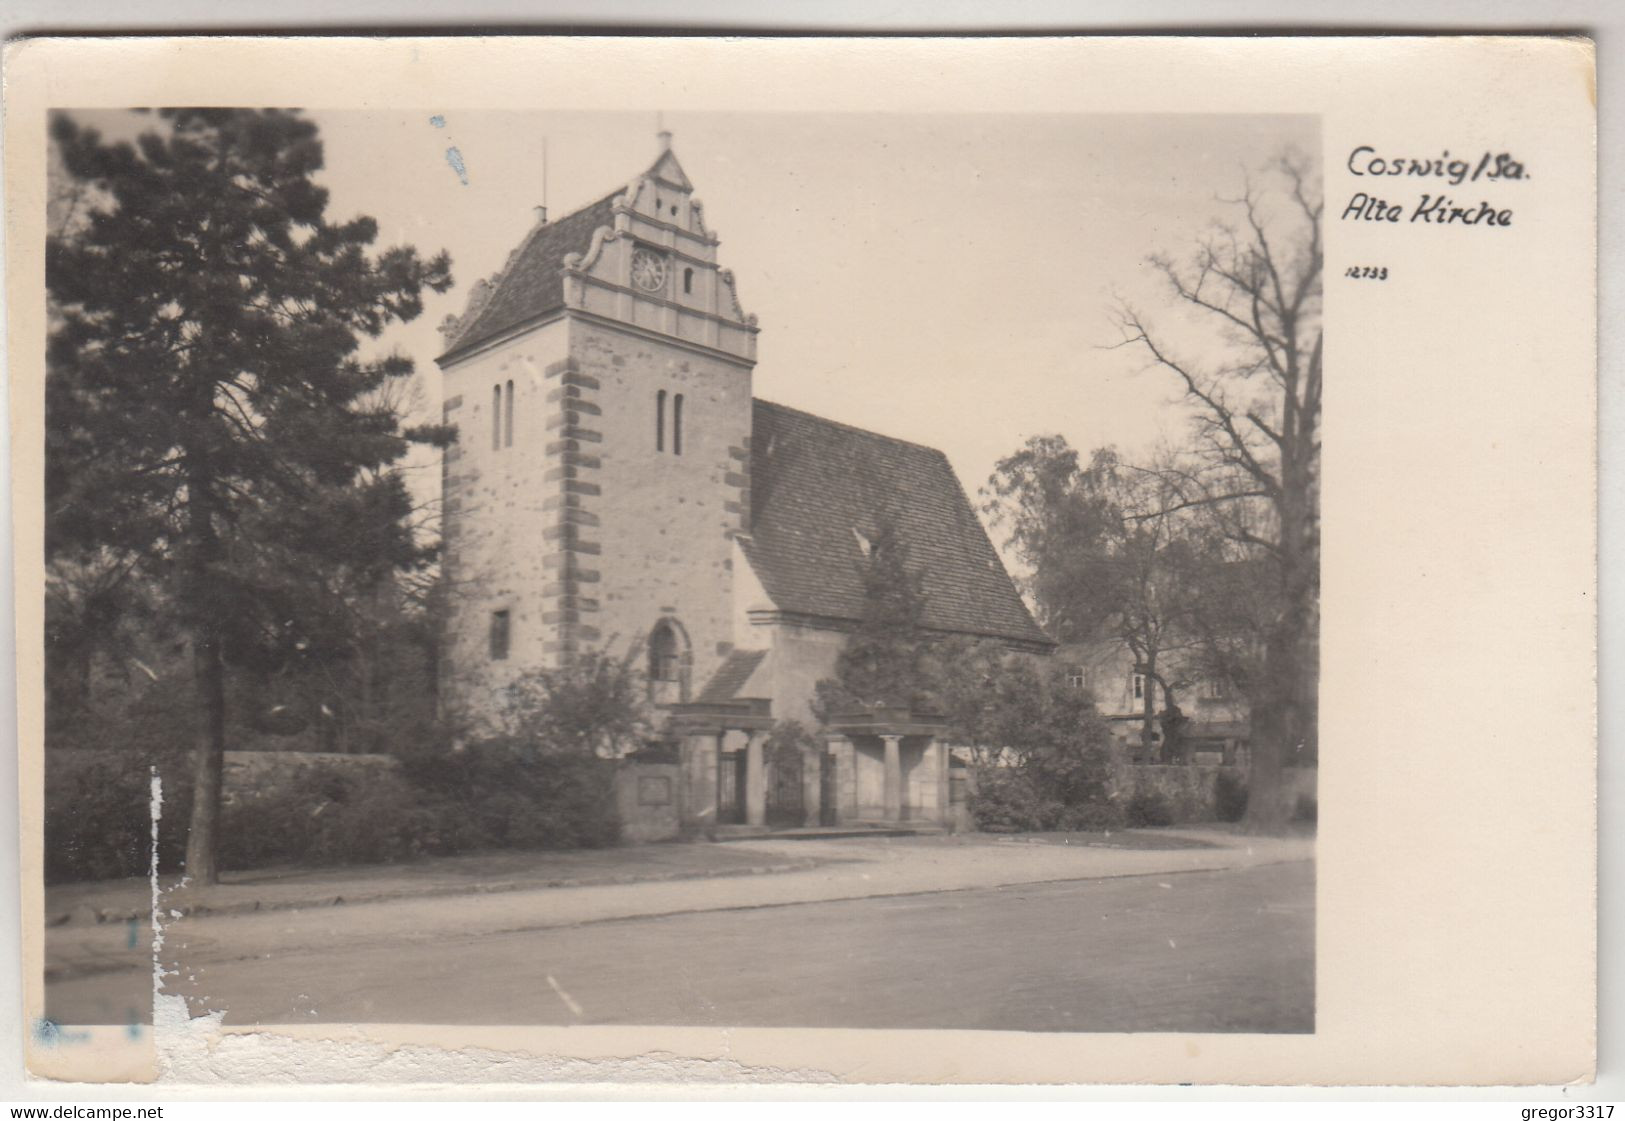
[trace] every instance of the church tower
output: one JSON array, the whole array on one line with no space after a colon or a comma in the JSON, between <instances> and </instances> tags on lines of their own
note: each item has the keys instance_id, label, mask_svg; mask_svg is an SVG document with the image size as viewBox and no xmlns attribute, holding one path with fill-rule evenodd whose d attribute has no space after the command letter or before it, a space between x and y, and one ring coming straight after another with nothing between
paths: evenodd
<instances>
[{"instance_id":1,"label":"church tower","mask_svg":"<svg viewBox=\"0 0 1625 1121\"><path fill-rule=\"evenodd\" d=\"M505 685L523 671L555 666L593 647L619 655L631 649L650 678L650 698L663 704L691 699L731 650L733 540L748 529L752 382L757 326L742 310L692 185L662 132L659 158L631 183L553 223L543 213L497 275L473 286L466 311L442 325L445 419L459 429L443 472L445 561L449 590L445 698L451 712L476 720L492 715Z\"/></svg>"}]
</instances>

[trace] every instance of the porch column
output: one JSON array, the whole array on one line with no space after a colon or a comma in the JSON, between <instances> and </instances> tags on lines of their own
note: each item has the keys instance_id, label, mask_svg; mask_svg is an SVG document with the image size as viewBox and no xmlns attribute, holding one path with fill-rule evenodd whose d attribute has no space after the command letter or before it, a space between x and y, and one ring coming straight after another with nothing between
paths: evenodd
<instances>
[{"instance_id":1,"label":"porch column","mask_svg":"<svg viewBox=\"0 0 1625 1121\"><path fill-rule=\"evenodd\" d=\"M947 744L941 738L933 738L928 748L929 752L934 753L934 772L936 788L935 808L937 821L947 827L950 819L950 752Z\"/></svg>"},{"instance_id":2,"label":"porch column","mask_svg":"<svg viewBox=\"0 0 1625 1121\"><path fill-rule=\"evenodd\" d=\"M709 769L709 784L710 798L713 809L710 824L714 826L724 824L725 814L728 825L733 823L734 805L723 806L721 802L722 768L733 766L734 760L726 751L727 729L721 728L714 735L714 744L710 753L712 765Z\"/></svg>"},{"instance_id":3,"label":"porch column","mask_svg":"<svg viewBox=\"0 0 1625 1121\"><path fill-rule=\"evenodd\" d=\"M802 789L804 812L804 825L808 827L817 827L821 822L822 771L824 753L815 746L810 746L803 749L801 758L802 772Z\"/></svg>"},{"instance_id":4,"label":"porch column","mask_svg":"<svg viewBox=\"0 0 1625 1121\"><path fill-rule=\"evenodd\" d=\"M827 752L832 757L831 764L835 769L834 784L834 802L831 816L836 824L856 818L856 794L852 743L846 736L838 734L827 736Z\"/></svg>"},{"instance_id":5,"label":"porch column","mask_svg":"<svg viewBox=\"0 0 1625 1121\"><path fill-rule=\"evenodd\" d=\"M683 752L687 765L683 768L684 778L683 800L685 824L707 832L716 824L717 796L718 741L708 734L688 736L684 742Z\"/></svg>"},{"instance_id":6,"label":"porch column","mask_svg":"<svg viewBox=\"0 0 1625 1121\"><path fill-rule=\"evenodd\" d=\"M883 788L884 820L891 822L902 821L902 781L900 751L901 735L887 734L880 737L884 744L884 771Z\"/></svg>"},{"instance_id":7,"label":"porch column","mask_svg":"<svg viewBox=\"0 0 1625 1121\"><path fill-rule=\"evenodd\" d=\"M747 743L745 804L746 808L746 824L753 826L765 826L766 790L763 748L767 733L758 731L750 733Z\"/></svg>"}]
</instances>

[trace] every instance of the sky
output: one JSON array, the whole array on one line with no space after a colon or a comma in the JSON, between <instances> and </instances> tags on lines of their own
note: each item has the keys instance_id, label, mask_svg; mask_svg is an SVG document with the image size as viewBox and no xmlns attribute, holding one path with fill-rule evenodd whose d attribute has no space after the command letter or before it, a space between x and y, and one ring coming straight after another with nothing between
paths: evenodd
<instances>
[{"instance_id":1,"label":"sky","mask_svg":"<svg viewBox=\"0 0 1625 1121\"><path fill-rule=\"evenodd\" d=\"M1082 451L1113 443L1132 458L1181 435L1186 419L1171 375L1147 368L1142 350L1108 348L1121 337L1111 315L1119 298L1136 305L1192 355L1214 345L1214 334L1186 327L1145 259L1154 252L1185 256L1205 230L1237 213L1225 202L1287 146L1318 156L1317 119L1289 116L1006 114L634 113L443 111L312 111L324 141L331 219L367 213L379 222L380 242L451 252L456 287L427 301L425 315L379 340L415 358L423 416L439 417L438 325L448 313L461 313L473 282L496 271L535 221L533 207L545 202L555 220L646 171L658 155L657 129L666 126L720 244L719 263L735 273L741 305L760 320L755 396L943 449L973 497L1001 458L1033 435L1059 433ZM94 123L120 133L153 119L97 113ZM436 487L438 471L422 470L415 485Z\"/></svg>"}]
</instances>

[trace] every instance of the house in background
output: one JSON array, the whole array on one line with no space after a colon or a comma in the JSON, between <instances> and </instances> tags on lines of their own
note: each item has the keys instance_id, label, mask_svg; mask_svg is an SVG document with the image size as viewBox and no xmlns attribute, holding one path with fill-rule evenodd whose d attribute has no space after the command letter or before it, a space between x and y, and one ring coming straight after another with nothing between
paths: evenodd
<instances>
[{"instance_id":1,"label":"house in background","mask_svg":"<svg viewBox=\"0 0 1625 1121\"><path fill-rule=\"evenodd\" d=\"M903 542L924 583L924 626L935 633L993 639L1038 656L1054 647L1027 610L943 453L753 397L758 324L745 314L694 189L664 135L656 163L629 184L554 222L544 212L498 274L473 286L465 312L442 325L445 420L459 429L444 468L444 564L451 591L443 692L452 711L474 725L494 715L504 686L526 670L558 666L587 649L637 647L652 711L670 749L670 771L623 801L623 809L694 832L729 823L946 822L950 814L949 752L935 724L910 712L866 713L833 722L818 745L766 755L770 730L782 720L817 727L809 704L864 610L863 571L883 523Z\"/></svg>"},{"instance_id":2,"label":"house in background","mask_svg":"<svg viewBox=\"0 0 1625 1121\"><path fill-rule=\"evenodd\" d=\"M1104 640L1091 644L1069 644L1058 649L1054 656L1065 669L1069 686L1089 690L1115 741L1135 763L1174 763L1245 764L1250 729L1248 703L1228 683L1203 673L1190 657L1171 651L1160 656L1156 675L1151 675L1122 641ZM1169 698L1165 683L1172 685L1173 701L1182 720L1170 743L1164 724ZM1145 716L1149 699L1154 734L1148 742L1145 733Z\"/></svg>"}]
</instances>

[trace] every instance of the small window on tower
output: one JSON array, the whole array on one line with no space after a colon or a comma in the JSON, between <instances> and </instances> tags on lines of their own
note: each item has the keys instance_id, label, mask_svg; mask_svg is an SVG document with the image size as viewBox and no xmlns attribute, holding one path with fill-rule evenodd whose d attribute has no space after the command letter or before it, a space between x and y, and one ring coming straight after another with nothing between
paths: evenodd
<instances>
[{"instance_id":1,"label":"small window on tower","mask_svg":"<svg viewBox=\"0 0 1625 1121\"><path fill-rule=\"evenodd\" d=\"M659 390L656 395L656 452L664 451L665 405L667 395L665 390Z\"/></svg>"},{"instance_id":2,"label":"small window on tower","mask_svg":"<svg viewBox=\"0 0 1625 1121\"><path fill-rule=\"evenodd\" d=\"M492 444L493 450L500 450L501 446L502 426L502 386L498 384L493 387L492 410Z\"/></svg>"},{"instance_id":3,"label":"small window on tower","mask_svg":"<svg viewBox=\"0 0 1625 1121\"><path fill-rule=\"evenodd\" d=\"M506 384L506 408L504 418L504 446L511 447L513 442L514 414L514 382L510 379Z\"/></svg>"},{"instance_id":4,"label":"small window on tower","mask_svg":"<svg viewBox=\"0 0 1625 1121\"><path fill-rule=\"evenodd\" d=\"M694 269L685 267L683 281L683 290L685 294L691 294L693 289L693 283Z\"/></svg>"},{"instance_id":5,"label":"small window on tower","mask_svg":"<svg viewBox=\"0 0 1625 1121\"><path fill-rule=\"evenodd\" d=\"M491 616L489 642L491 660L505 660L509 656L511 636L510 612L505 609L492 612Z\"/></svg>"},{"instance_id":6,"label":"small window on tower","mask_svg":"<svg viewBox=\"0 0 1625 1121\"><path fill-rule=\"evenodd\" d=\"M682 455L683 442L683 408L684 398L683 394L676 394L673 400L673 431L672 448L675 455Z\"/></svg>"}]
</instances>

